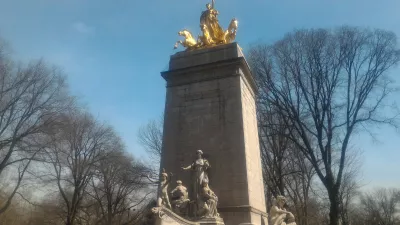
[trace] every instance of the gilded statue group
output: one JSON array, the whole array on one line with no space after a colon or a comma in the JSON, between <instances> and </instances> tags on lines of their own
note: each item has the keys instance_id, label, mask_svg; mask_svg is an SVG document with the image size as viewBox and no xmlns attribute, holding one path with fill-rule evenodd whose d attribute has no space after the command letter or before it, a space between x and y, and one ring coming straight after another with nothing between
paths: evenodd
<instances>
[{"instance_id":1,"label":"gilded statue group","mask_svg":"<svg viewBox=\"0 0 400 225\"><path fill-rule=\"evenodd\" d=\"M181 40L175 43L175 50L180 44L188 50L192 50L202 48L223 44L231 43L235 40L238 26L238 22L237 19L233 18L230 23L227 30L224 30L220 25L218 20L218 16L219 12L215 8L215 0L212 0L212 4L208 3L206 6L206 10L202 12L200 19L200 28L202 32L202 35L199 35L197 39L195 39L191 32L185 29L178 32L178 35L183 36L185 40Z\"/></svg>"},{"instance_id":2,"label":"gilded statue group","mask_svg":"<svg viewBox=\"0 0 400 225\"><path fill-rule=\"evenodd\" d=\"M182 181L178 180L176 182L177 186L172 191L168 193L168 186L171 181L172 174L167 174L164 169L162 173L161 172L160 180L157 204L157 207L165 207L172 210L175 213L184 218L191 218L195 219L208 218L220 218L217 209L218 198L210 188L207 170L210 166L208 160L204 159L202 150L197 150L197 159L190 165L181 169L186 171L191 170L194 176L192 195L194 199L189 199L189 194L187 188L183 186Z\"/></svg>"}]
</instances>

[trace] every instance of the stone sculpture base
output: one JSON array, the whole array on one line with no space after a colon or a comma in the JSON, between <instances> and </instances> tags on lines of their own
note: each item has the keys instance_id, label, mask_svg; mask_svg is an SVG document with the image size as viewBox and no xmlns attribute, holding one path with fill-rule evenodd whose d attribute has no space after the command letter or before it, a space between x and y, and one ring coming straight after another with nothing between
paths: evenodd
<instances>
[{"instance_id":1,"label":"stone sculpture base","mask_svg":"<svg viewBox=\"0 0 400 225\"><path fill-rule=\"evenodd\" d=\"M224 222L222 218L207 218L203 219L197 222L201 225L224 225Z\"/></svg>"},{"instance_id":2,"label":"stone sculpture base","mask_svg":"<svg viewBox=\"0 0 400 225\"><path fill-rule=\"evenodd\" d=\"M225 225L223 219L221 218L205 218L198 221L190 221L181 217L173 212L169 209L164 207L157 207L152 209L153 212L155 217L155 225Z\"/></svg>"}]
</instances>

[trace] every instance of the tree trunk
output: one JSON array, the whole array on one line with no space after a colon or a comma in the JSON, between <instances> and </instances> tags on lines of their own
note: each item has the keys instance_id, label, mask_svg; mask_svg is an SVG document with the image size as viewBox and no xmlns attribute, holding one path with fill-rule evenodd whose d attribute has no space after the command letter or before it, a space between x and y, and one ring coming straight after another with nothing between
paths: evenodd
<instances>
[{"instance_id":1,"label":"tree trunk","mask_svg":"<svg viewBox=\"0 0 400 225\"><path fill-rule=\"evenodd\" d=\"M329 219L330 217L330 225L339 225L339 218L340 214L339 201L338 190L333 190L329 192L330 208Z\"/></svg>"},{"instance_id":2,"label":"tree trunk","mask_svg":"<svg viewBox=\"0 0 400 225\"><path fill-rule=\"evenodd\" d=\"M67 217L66 225L73 225L73 221L69 218L71 217Z\"/></svg>"}]
</instances>

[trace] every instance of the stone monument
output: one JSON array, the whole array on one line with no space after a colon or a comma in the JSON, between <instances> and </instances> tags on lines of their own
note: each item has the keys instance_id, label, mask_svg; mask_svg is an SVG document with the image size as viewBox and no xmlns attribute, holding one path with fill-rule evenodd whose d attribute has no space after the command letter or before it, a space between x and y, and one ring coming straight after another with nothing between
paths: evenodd
<instances>
[{"instance_id":1,"label":"stone monument","mask_svg":"<svg viewBox=\"0 0 400 225\"><path fill-rule=\"evenodd\" d=\"M214 0L206 6L206 10L201 14L200 23L202 34L196 40L188 30L179 31L179 35L184 36L185 40L176 42L175 48L180 44L187 49L171 56L168 71L162 72L162 77L167 81L167 88L165 110L163 143L160 169L164 168L179 180L178 187L170 197L171 207L167 203L153 210L159 215L158 224L216 224L237 225L241 224L268 225L260 156L255 104L256 86L253 77L239 45L233 42L235 38L238 23L236 19L232 19L228 29L224 31L219 24L217 17L219 13L215 8Z\"/></svg>"}]
</instances>

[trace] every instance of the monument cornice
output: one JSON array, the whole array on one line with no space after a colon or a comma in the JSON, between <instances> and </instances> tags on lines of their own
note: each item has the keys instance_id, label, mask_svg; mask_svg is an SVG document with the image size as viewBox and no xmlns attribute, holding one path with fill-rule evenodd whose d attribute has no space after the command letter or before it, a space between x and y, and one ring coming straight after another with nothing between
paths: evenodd
<instances>
[{"instance_id":1,"label":"monument cornice","mask_svg":"<svg viewBox=\"0 0 400 225\"><path fill-rule=\"evenodd\" d=\"M211 80L220 79L232 76L244 76L247 84L249 84L253 94L257 94L257 87L249 66L244 56L235 58L203 64L187 67L161 72L162 77L167 81L167 87L179 86L198 82ZM183 78L189 78L186 76L193 76L201 73L201 76L196 79L188 79L177 81L177 79ZM210 75L205 75L206 73L213 71ZM231 72L233 67L236 71ZM242 74L239 70L238 69L242 70ZM227 72L220 72L225 71Z\"/></svg>"}]
</instances>

